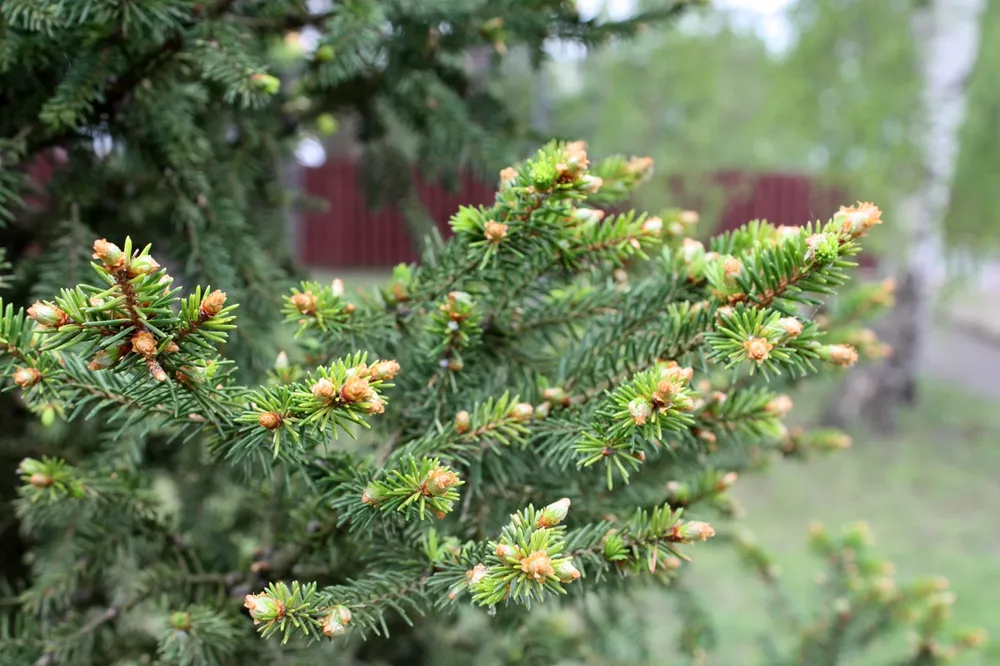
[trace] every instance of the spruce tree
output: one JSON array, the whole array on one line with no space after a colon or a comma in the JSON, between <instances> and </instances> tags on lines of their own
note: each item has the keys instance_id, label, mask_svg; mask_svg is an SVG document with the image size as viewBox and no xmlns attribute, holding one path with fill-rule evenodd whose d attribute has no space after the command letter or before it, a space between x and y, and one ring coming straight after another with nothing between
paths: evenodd
<instances>
[{"instance_id":1,"label":"spruce tree","mask_svg":"<svg viewBox=\"0 0 1000 666\"><path fill-rule=\"evenodd\" d=\"M688 237L694 215L677 211L664 218L629 212L605 218L595 203L616 204L652 170L649 158L610 158L592 167L581 143L554 143L502 173L494 206L460 209L451 221L455 238L431 247L419 266L399 266L385 288L357 299L347 298L341 283L304 282L285 296L283 312L297 339L260 384L244 384L219 349L237 325L238 305L219 289L179 287L146 247L97 239L92 246L94 278L19 310L6 305L0 330L9 376L22 401L51 428L72 427L85 417L100 435L93 443L22 460L17 517L33 542L28 583L4 604L13 610L0 645L10 663L273 663L314 663L319 659L388 663L549 663L593 654L591 644L538 622L539 607L624 592L637 580L683 592L684 564L732 513L728 487L772 451L791 456L845 446L843 434L790 432L782 423L792 404L758 379L797 376L858 361L856 347L826 341L805 307L843 283L862 236L882 220L871 203L842 209L824 224L779 228L757 221L704 246ZM937 582L895 589L886 563L869 554L861 527L836 540L817 529L814 541L833 567L832 597L815 622L801 625L786 664L831 663L909 619L923 633L910 663L934 663L978 638L947 646L938 640L950 599ZM446 627L469 606L484 611L492 633L520 641L503 656L489 656ZM729 533L763 578L773 577L766 555L755 543ZM703 655L705 636L692 609L682 645L693 656ZM878 284L840 306L854 314L886 298Z\"/></svg>"},{"instance_id":2,"label":"spruce tree","mask_svg":"<svg viewBox=\"0 0 1000 666\"><path fill-rule=\"evenodd\" d=\"M13 2L2 4L0 190L15 284L0 305L0 385L6 390L0 448L18 496L1 513L0 664L535 664L618 659L599 637L631 634L614 609L639 585L660 584L681 603L680 651L702 661L713 634L685 579L685 561L716 541L733 543L766 583L777 585L765 550L732 529L731 485L775 455L793 458L846 445L840 432L790 430L782 424L792 404L778 388L821 369L885 352L855 321L888 298L886 286L870 285L816 308L844 283L861 238L881 217L868 203L799 229L754 222L705 246L689 238L698 215L681 211L606 215L652 172L650 159L612 157L592 165L582 144L555 142L501 172L494 206L456 211L451 241L432 238L419 265L397 267L388 285L351 297L341 283L285 285L295 267L282 248L287 195L277 181L288 143L330 111L345 106L364 116L364 138L378 146L390 111L412 121L426 168L457 169L468 154L505 136L501 103L470 87L455 59L473 44L523 43L538 50L549 35L592 41L612 29L580 22L566 3L494 2L338 2L317 17L297 2ZM858 527L837 538L816 529L813 542L831 568L826 597L814 618L792 620L767 663L831 664L895 630L912 626L920 636L904 663L934 664L980 640L974 633L953 641L942 631L950 598L938 581L897 587ZM269 66L273 41L308 23L323 29L319 46L280 77ZM555 607L600 620L602 631L586 636L555 621ZM58 167L42 193L32 193L25 167L41 155Z\"/></svg>"}]
</instances>

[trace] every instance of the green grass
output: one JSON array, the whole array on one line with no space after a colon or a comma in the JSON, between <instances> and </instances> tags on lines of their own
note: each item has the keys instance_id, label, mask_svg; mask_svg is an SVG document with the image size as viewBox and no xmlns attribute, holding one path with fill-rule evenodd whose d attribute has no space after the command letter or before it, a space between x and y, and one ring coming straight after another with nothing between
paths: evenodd
<instances>
[{"instance_id":1,"label":"green grass","mask_svg":"<svg viewBox=\"0 0 1000 666\"><path fill-rule=\"evenodd\" d=\"M900 432L889 439L855 434L854 448L807 463L780 463L763 476L742 478L735 494L748 512L743 522L774 556L781 569L783 584L798 608L807 611L821 563L807 552L806 538L809 524L817 519L832 529L862 519L871 525L879 551L897 565L897 580L944 575L958 597L953 617L956 628L969 625L985 627L995 641L976 656L965 659L962 664L1000 664L1000 613L995 609L1000 577L1000 524L996 510L1000 503L1000 405L970 397L956 388L928 382L923 407L908 412ZM692 548L694 582L712 609L720 643L719 664L731 665L764 663L746 655L755 654L757 637L776 626L767 609L767 596L725 548ZM798 399L805 412L822 404L823 389ZM883 654L872 652L845 664L888 664ZM654 640L667 650L669 638L654 630ZM654 610L664 602L653 602Z\"/></svg>"}]
</instances>

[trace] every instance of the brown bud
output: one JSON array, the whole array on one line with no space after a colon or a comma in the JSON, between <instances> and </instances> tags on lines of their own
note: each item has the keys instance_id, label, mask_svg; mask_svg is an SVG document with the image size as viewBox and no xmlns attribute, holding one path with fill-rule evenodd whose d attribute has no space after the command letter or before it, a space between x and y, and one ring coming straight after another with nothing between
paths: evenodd
<instances>
[{"instance_id":1,"label":"brown bud","mask_svg":"<svg viewBox=\"0 0 1000 666\"><path fill-rule=\"evenodd\" d=\"M627 162L627 167L628 172L641 177L651 173L654 165L654 160L650 157L634 157Z\"/></svg>"},{"instance_id":2,"label":"brown bud","mask_svg":"<svg viewBox=\"0 0 1000 666\"><path fill-rule=\"evenodd\" d=\"M463 410L456 414L455 423L455 427L459 434L464 434L469 431L471 424L471 418L469 412Z\"/></svg>"},{"instance_id":3,"label":"brown bud","mask_svg":"<svg viewBox=\"0 0 1000 666\"><path fill-rule=\"evenodd\" d=\"M384 413L385 409L383 400L376 392L372 391L372 395L368 398L368 407L367 412L370 414L379 414Z\"/></svg>"},{"instance_id":4,"label":"brown bud","mask_svg":"<svg viewBox=\"0 0 1000 666\"><path fill-rule=\"evenodd\" d=\"M313 395L317 398L323 400L331 400L336 394L336 390L334 385L329 379L321 378L310 389Z\"/></svg>"},{"instance_id":5,"label":"brown bud","mask_svg":"<svg viewBox=\"0 0 1000 666\"><path fill-rule=\"evenodd\" d=\"M107 268L111 270L119 270L125 265L126 258L121 249L116 245L107 241L106 239L99 239L93 244L94 253L93 257L102 261Z\"/></svg>"},{"instance_id":6,"label":"brown bud","mask_svg":"<svg viewBox=\"0 0 1000 666\"><path fill-rule=\"evenodd\" d=\"M260 426L268 430L275 430L281 425L282 419L280 415L274 412L264 412L259 415L258 422Z\"/></svg>"},{"instance_id":7,"label":"brown bud","mask_svg":"<svg viewBox=\"0 0 1000 666\"><path fill-rule=\"evenodd\" d=\"M776 328L785 334L789 338L796 338L802 333L803 327L802 323L795 317L779 318L775 323Z\"/></svg>"},{"instance_id":8,"label":"brown bud","mask_svg":"<svg viewBox=\"0 0 1000 666\"><path fill-rule=\"evenodd\" d=\"M444 495L450 489L459 484L459 478L453 471L445 467L438 466L431 470L427 478L422 485L422 491L425 495L437 497Z\"/></svg>"},{"instance_id":9,"label":"brown bud","mask_svg":"<svg viewBox=\"0 0 1000 666\"><path fill-rule=\"evenodd\" d=\"M484 235L486 239L493 243L499 243L502 239L506 237L509 225L491 220L486 223L484 231Z\"/></svg>"},{"instance_id":10,"label":"brown bud","mask_svg":"<svg viewBox=\"0 0 1000 666\"><path fill-rule=\"evenodd\" d=\"M858 359L858 355L855 349L849 345L837 344L839 345L831 345L829 349L829 360L836 365L843 367L849 367L854 365Z\"/></svg>"},{"instance_id":11,"label":"brown bud","mask_svg":"<svg viewBox=\"0 0 1000 666\"><path fill-rule=\"evenodd\" d=\"M759 337L752 337L744 342L744 347L748 358L759 363L768 359L769 353L773 346L767 339Z\"/></svg>"},{"instance_id":12,"label":"brown bud","mask_svg":"<svg viewBox=\"0 0 1000 666\"><path fill-rule=\"evenodd\" d=\"M524 422L530 421L534 410L533 406L529 403L519 403L511 409L510 415L518 421L523 423Z\"/></svg>"},{"instance_id":13,"label":"brown bud","mask_svg":"<svg viewBox=\"0 0 1000 666\"><path fill-rule=\"evenodd\" d=\"M500 175L501 186L507 186L515 180L517 176L517 171L512 167L508 167L501 170Z\"/></svg>"},{"instance_id":14,"label":"brown bud","mask_svg":"<svg viewBox=\"0 0 1000 666\"><path fill-rule=\"evenodd\" d=\"M148 358L156 355L157 346L156 341L153 335L147 331L140 331L131 338L132 348L134 352Z\"/></svg>"},{"instance_id":15,"label":"brown bud","mask_svg":"<svg viewBox=\"0 0 1000 666\"><path fill-rule=\"evenodd\" d=\"M226 294L220 290L217 289L206 296L200 306L200 314L206 318L210 318L216 316L223 309L226 299Z\"/></svg>"},{"instance_id":16,"label":"brown bud","mask_svg":"<svg viewBox=\"0 0 1000 666\"><path fill-rule=\"evenodd\" d=\"M36 368L18 367L13 374L13 380L20 388L25 390L35 385L41 381L41 374Z\"/></svg>"},{"instance_id":17,"label":"brown bud","mask_svg":"<svg viewBox=\"0 0 1000 666\"><path fill-rule=\"evenodd\" d=\"M696 224L700 221L700 216L698 212L689 210L683 210L680 215L680 220L683 224L690 225Z\"/></svg>"},{"instance_id":18,"label":"brown bud","mask_svg":"<svg viewBox=\"0 0 1000 666\"><path fill-rule=\"evenodd\" d=\"M629 412L636 426L643 426L652 413L652 406L650 402L642 398L635 398L628 405Z\"/></svg>"},{"instance_id":19,"label":"brown bud","mask_svg":"<svg viewBox=\"0 0 1000 666\"><path fill-rule=\"evenodd\" d=\"M291 297L291 301L294 306L301 314L310 315L316 313L317 301L317 297L310 290L302 293L296 293Z\"/></svg>"},{"instance_id":20,"label":"brown bud","mask_svg":"<svg viewBox=\"0 0 1000 666\"><path fill-rule=\"evenodd\" d=\"M476 565L473 569L466 572L468 583L471 587L475 585L488 575L488 570L484 564L481 563Z\"/></svg>"},{"instance_id":21,"label":"brown bud","mask_svg":"<svg viewBox=\"0 0 1000 666\"><path fill-rule=\"evenodd\" d=\"M167 380L167 375L163 368L154 360L147 360L147 366L151 375L158 381L163 382Z\"/></svg>"},{"instance_id":22,"label":"brown bud","mask_svg":"<svg viewBox=\"0 0 1000 666\"><path fill-rule=\"evenodd\" d=\"M54 481L49 475L40 472L36 472L30 476L29 483L34 487L38 489L43 489L53 485Z\"/></svg>"},{"instance_id":23,"label":"brown bud","mask_svg":"<svg viewBox=\"0 0 1000 666\"><path fill-rule=\"evenodd\" d=\"M55 306L36 301L27 311L27 315L43 326L57 328L64 325L69 322L70 318L66 313L59 308Z\"/></svg>"},{"instance_id":24,"label":"brown bud","mask_svg":"<svg viewBox=\"0 0 1000 666\"><path fill-rule=\"evenodd\" d=\"M742 270L743 266L740 260L730 256L725 259L723 264L724 272L726 278L733 278L739 274Z\"/></svg>"},{"instance_id":25,"label":"brown bud","mask_svg":"<svg viewBox=\"0 0 1000 666\"><path fill-rule=\"evenodd\" d=\"M164 348L164 353L175 353L179 352L180 348L174 341L170 341Z\"/></svg>"},{"instance_id":26,"label":"brown bud","mask_svg":"<svg viewBox=\"0 0 1000 666\"><path fill-rule=\"evenodd\" d=\"M372 390L366 378L355 376L351 376L346 381L340 391L340 395L344 402L349 403L361 402L366 400L371 395Z\"/></svg>"},{"instance_id":27,"label":"brown bud","mask_svg":"<svg viewBox=\"0 0 1000 666\"><path fill-rule=\"evenodd\" d=\"M642 230L645 234L653 236L660 236L663 230L663 220L659 217L651 217L644 221L641 227Z\"/></svg>"},{"instance_id":28,"label":"brown bud","mask_svg":"<svg viewBox=\"0 0 1000 666\"><path fill-rule=\"evenodd\" d=\"M399 363L394 360L385 360L377 363L369 369L369 375L373 380L382 381L392 380L399 371L400 367Z\"/></svg>"},{"instance_id":29,"label":"brown bud","mask_svg":"<svg viewBox=\"0 0 1000 666\"><path fill-rule=\"evenodd\" d=\"M531 553L521 560L520 564L521 570L531 578L537 581L544 581L548 576L556 574L548 554L543 550L539 550Z\"/></svg>"},{"instance_id":30,"label":"brown bud","mask_svg":"<svg viewBox=\"0 0 1000 666\"><path fill-rule=\"evenodd\" d=\"M777 396L770 401L765 408L766 412L773 414L778 418L784 418L789 414L793 407L793 403L790 397L787 395L782 394Z\"/></svg>"}]
</instances>

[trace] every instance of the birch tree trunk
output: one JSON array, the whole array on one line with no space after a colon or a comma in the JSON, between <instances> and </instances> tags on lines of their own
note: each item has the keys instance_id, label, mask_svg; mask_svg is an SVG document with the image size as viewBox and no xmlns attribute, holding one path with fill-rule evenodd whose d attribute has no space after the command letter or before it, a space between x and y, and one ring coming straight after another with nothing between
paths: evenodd
<instances>
[{"instance_id":1,"label":"birch tree trunk","mask_svg":"<svg viewBox=\"0 0 1000 666\"><path fill-rule=\"evenodd\" d=\"M904 254L900 262L896 306L879 327L882 339L894 347L894 354L881 364L860 368L850 374L827 410L826 422L841 426L862 422L881 433L896 429L900 407L917 400L916 382L928 327L932 319L930 310L933 299L933 276L942 267L943 257L940 225L948 209L952 183L959 151L959 134L966 115L968 85L979 53L982 18L987 0L913 0L916 4L912 17L911 27L918 54L916 69L921 81L923 115L920 140L921 178L918 187L899 203L896 209L898 227L904 230Z\"/></svg>"}]
</instances>

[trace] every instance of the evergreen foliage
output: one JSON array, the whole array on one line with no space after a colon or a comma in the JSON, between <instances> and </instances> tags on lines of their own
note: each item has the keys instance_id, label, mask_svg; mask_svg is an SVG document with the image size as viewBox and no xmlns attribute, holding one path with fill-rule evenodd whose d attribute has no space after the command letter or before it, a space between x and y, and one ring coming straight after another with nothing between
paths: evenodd
<instances>
[{"instance_id":1,"label":"evergreen foliage","mask_svg":"<svg viewBox=\"0 0 1000 666\"><path fill-rule=\"evenodd\" d=\"M391 201L407 197L409 156L430 176L509 159L526 135L499 94L465 68L470 50L522 47L537 62L549 38L595 45L695 4L682 0L622 23L581 21L571 2L449 0L308 2L11 0L0 4L0 288L0 459L0 666L75 664L554 663L576 659L615 663L609 635L634 635L613 611L640 584L659 583L677 599L683 626L678 649L698 661L713 642L707 614L685 582L683 561L715 542L733 542L768 584L776 583L765 552L728 525L736 510L726 490L775 456L797 458L846 446L840 432L788 430L782 422L792 405L779 391L800 375L886 353L862 322L890 298L885 285L824 298L842 285L860 236L880 218L869 204L802 231L756 222L705 247L690 238L696 214L607 214L652 170L650 159L611 158L592 166L580 144L549 144L532 159L502 171L495 205L456 213L452 241L432 240L419 266L398 266L390 282L374 293L348 298L341 283L286 285L295 268L285 251L286 211L302 204L279 185L288 149L304 137L335 130L334 114L359 117L369 185ZM794 622L773 648L774 663L829 663L900 628L916 627L920 637L904 664L936 663L980 639L971 633L950 644L943 622L950 599L938 583L893 589L852 532L842 542L817 540L835 573L815 622ZM560 607L601 627L585 636L557 621ZM400 125L413 142L407 156L388 130ZM309 29L319 36L312 51L297 41ZM45 182L31 175L39 163L55 170Z\"/></svg>"},{"instance_id":2,"label":"evergreen foliage","mask_svg":"<svg viewBox=\"0 0 1000 666\"><path fill-rule=\"evenodd\" d=\"M812 315L821 299L843 283L860 240L881 219L873 204L841 209L826 222L792 229L755 221L705 247L689 238L695 216L677 211L666 219L633 212L606 216L593 202L614 202L651 174L651 160L614 158L592 168L582 143L552 143L502 174L493 207L460 209L453 218L454 239L434 242L419 265L399 267L384 289L348 299L341 284L306 283L286 294L284 312L298 336L261 385L244 383L222 350L242 311L220 290L178 287L146 248L100 239L93 244L93 277L22 310L4 305L0 341L6 386L52 430L89 422L98 437L22 460L17 515L33 543L29 574L4 596L0 654L10 664L141 663L184 664L373 662L546 664L591 656L596 644L538 619L545 608L564 607L587 613L587 593L609 601L640 584L659 584L682 600L684 625L679 648L697 662L712 642L705 614L684 584L684 563L711 539L733 542L768 584L775 580L765 551L731 529L734 506L725 491L770 458L844 447L843 434L790 432L783 423L792 403L771 387L826 366L851 366L866 349L827 339ZM816 530L817 547L833 568L827 599L814 622L800 621L776 642L769 663L831 664L900 628L913 626L920 636L905 664L934 664L981 641L976 633L949 640L944 622L951 599L938 582L895 588L857 530L838 541ZM824 325L851 337L858 317L889 299L885 284L835 302L823 312ZM473 612L488 615L491 638L474 648L444 627ZM498 657L496 641L512 636L521 644ZM603 630L622 631L611 618Z\"/></svg>"}]
</instances>

